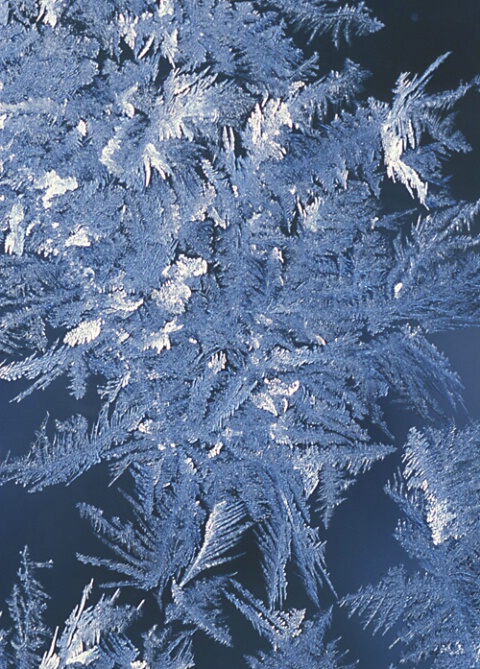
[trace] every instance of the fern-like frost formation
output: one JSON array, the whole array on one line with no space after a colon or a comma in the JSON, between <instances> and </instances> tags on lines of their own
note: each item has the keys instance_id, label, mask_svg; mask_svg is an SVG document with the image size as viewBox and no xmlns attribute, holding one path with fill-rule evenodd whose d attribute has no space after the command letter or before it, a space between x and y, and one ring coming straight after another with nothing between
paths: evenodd
<instances>
[{"instance_id":1,"label":"fern-like frost formation","mask_svg":"<svg viewBox=\"0 0 480 669\"><path fill-rule=\"evenodd\" d=\"M477 667L480 650L478 424L455 428L450 417L462 403L460 380L428 334L479 324L478 203L457 200L443 171L447 157L470 149L455 125L452 108L479 80L445 92L428 92L443 54L422 74L400 74L389 103L367 97L368 73L348 58L339 71L326 69L322 56L383 28L364 3L335 0L203 0L5 0L0 3L0 272L0 380L24 382L17 401L63 377L76 401L94 388L102 407L93 421L79 413L63 421L44 420L28 453L6 458L0 467L0 483L14 482L36 492L55 484L68 484L101 462L109 463L112 481L123 480L132 516L107 518L101 509L82 503L79 510L108 547L108 557L79 556L83 562L112 570L114 591L96 599L89 585L69 618L52 633L42 623L47 599L37 579L38 565L23 551L18 583L8 603L12 627L0 636L1 668L190 669L206 637L211 648L234 647L250 668L333 669L347 664L328 632L332 612L324 601L340 605L325 556L324 529L358 477L394 450L382 409L392 397L417 414L425 428L412 430L404 451L405 469L387 491L403 512L397 535L417 569L393 568L382 581L340 601L377 630L395 630L404 661L437 669ZM407 207L385 208L384 189L389 182L409 195ZM142 599L155 601L156 624L142 627ZM250 630L251 646L239 648L237 626ZM137 605L122 603L122 587L137 592Z\"/></svg>"}]
</instances>

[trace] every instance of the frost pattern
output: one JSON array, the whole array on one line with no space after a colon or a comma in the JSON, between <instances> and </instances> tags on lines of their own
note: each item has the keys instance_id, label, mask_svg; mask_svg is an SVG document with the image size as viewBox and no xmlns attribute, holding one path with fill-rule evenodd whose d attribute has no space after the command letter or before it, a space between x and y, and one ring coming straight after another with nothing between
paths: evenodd
<instances>
[{"instance_id":1,"label":"frost pattern","mask_svg":"<svg viewBox=\"0 0 480 669\"><path fill-rule=\"evenodd\" d=\"M101 318L88 321L84 321L66 334L64 338L64 343L65 343L72 347L81 344L88 343L96 339L99 335L101 331Z\"/></svg>"},{"instance_id":2,"label":"frost pattern","mask_svg":"<svg viewBox=\"0 0 480 669\"><path fill-rule=\"evenodd\" d=\"M411 666L426 660L436 669L445 666L463 668L477 666L479 655L480 610L479 605L479 535L480 501L479 468L480 426L475 423L461 429L450 427L422 432L412 429L405 450L404 482L397 481L388 492L403 510L403 518L397 529L397 537L416 567L416 571L409 573L402 567L393 568L376 586L369 586L343 600L350 610L361 615L366 625L373 624L375 631L387 632L394 626L398 628L394 643L401 646L401 661Z\"/></svg>"},{"instance_id":3,"label":"frost pattern","mask_svg":"<svg viewBox=\"0 0 480 669\"><path fill-rule=\"evenodd\" d=\"M16 401L63 378L76 401L95 390L101 406L97 416L42 422L31 449L0 464L0 483L15 482L33 491L71 482L101 462L109 463L113 484L121 477L130 513L109 518L101 509L82 503L78 509L106 546L106 555L78 557L88 565L106 567L115 575L111 587L132 587L139 605L123 605L122 592L91 602L91 585L65 623L52 635L42 624L45 599L26 551L10 607L12 630L0 633L1 667L59 669L70 665L110 669L192 668L202 635L213 646L237 647L239 627L252 631L243 655L252 669L264 666L332 669L342 661L335 643L328 641L330 614L324 601L338 601L321 535L351 486L368 468L394 451L381 403L392 396L418 415L427 427L462 406L460 380L427 337L431 332L479 324L478 202L457 201L443 172L446 155L470 149L453 122L452 107L478 80L443 93L427 92L443 55L421 75L400 75L389 104L363 95L368 75L348 58L340 71L325 71L322 50L330 39L338 49L383 27L363 3L326 0L217 1L167 0L7 0L0 5L1 94L0 111L1 381L27 380ZM421 662L426 656L470 667L478 660L477 490L460 482L479 429L471 426L464 432L412 432L405 450L405 481L389 489L407 515L398 536L421 568L413 575L398 567L380 583L345 601L382 629L406 619L406 661ZM387 213L382 193L388 180L411 197L410 206ZM135 634L144 596L157 607L157 625Z\"/></svg>"}]
</instances>

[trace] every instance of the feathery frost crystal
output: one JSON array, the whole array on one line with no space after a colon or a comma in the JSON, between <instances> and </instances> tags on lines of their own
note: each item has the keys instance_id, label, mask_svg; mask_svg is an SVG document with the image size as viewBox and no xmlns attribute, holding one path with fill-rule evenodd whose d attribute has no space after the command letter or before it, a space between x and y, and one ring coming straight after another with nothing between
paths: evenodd
<instances>
[{"instance_id":1,"label":"feathery frost crystal","mask_svg":"<svg viewBox=\"0 0 480 669\"><path fill-rule=\"evenodd\" d=\"M397 398L421 418L426 431L413 430L406 446L404 479L388 489L404 513L397 535L419 571L396 567L381 581L341 600L378 629L394 627L407 662L464 668L478 666L480 624L478 518L478 426L448 426L444 413L461 405L461 382L427 334L480 323L479 262L475 229L480 203L456 200L442 171L448 155L470 149L455 126L451 109L479 80L443 93L429 93L441 56L422 74L400 74L390 104L369 98L367 72L347 58L339 71L327 70L321 52L348 51L348 44L382 28L364 2L333 0L3 0L0 4L0 266L0 378L5 381L28 380L17 400L66 377L70 394L78 401L94 388L102 408L93 422L79 412L66 420L43 423L30 450L0 464L0 483L15 482L33 491L74 480L101 461L109 463L114 483L120 476L132 516L107 518L103 511L84 502L79 509L108 547L107 557L79 556L83 562L112 570L117 588L134 588L137 604L124 604L122 590L99 598L89 585L67 621L52 633L42 623L46 599L26 549L9 608L12 628L0 637L1 668L187 669L202 665L202 638L221 654L207 666L221 666L228 645L252 668L332 669L345 663L329 631L332 606L340 606L320 537L356 479L394 450L382 412L384 398ZM383 190L390 181L410 196L409 208L387 209ZM155 623L142 622L142 599L155 602ZM242 628L250 629L248 643L238 637Z\"/></svg>"}]
</instances>

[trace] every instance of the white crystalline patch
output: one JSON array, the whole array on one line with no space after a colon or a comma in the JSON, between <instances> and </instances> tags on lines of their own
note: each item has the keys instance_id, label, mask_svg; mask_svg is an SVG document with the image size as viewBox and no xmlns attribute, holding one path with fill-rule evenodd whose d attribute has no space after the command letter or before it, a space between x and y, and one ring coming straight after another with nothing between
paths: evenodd
<instances>
[{"instance_id":1,"label":"white crystalline patch","mask_svg":"<svg viewBox=\"0 0 480 669\"><path fill-rule=\"evenodd\" d=\"M171 343L169 338L167 334L161 332L157 335L153 335L148 343L144 348L144 350L149 349L156 349L157 353L159 353L163 350L171 350Z\"/></svg>"},{"instance_id":2,"label":"white crystalline patch","mask_svg":"<svg viewBox=\"0 0 480 669\"><path fill-rule=\"evenodd\" d=\"M298 210L303 219L303 224L306 228L312 232L318 232L318 213L323 202L320 198L316 197L310 204L306 204L304 205L299 201L297 205Z\"/></svg>"},{"instance_id":3,"label":"white crystalline patch","mask_svg":"<svg viewBox=\"0 0 480 669\"><path fill-rule=\"evenodd\" d=\"M134 104L130 100L131 96L135 94L138 90L138 83L131 86L118 96L118 100L123 110L129 118L133 118L135 114L135 108Z\"/></svg>"},{"instance_id":4,"label":"white crystalline patch","mask_svg":"<svg viewBox=\"0 0 480 669\"><path fill-rule=\"evenodd\" d=\"M201 258L191 258L181 255L176 263L167 267L163 270L162 275L170 278L160 288L152 291L152 298L156 301L158 305L170 310L175 314L179 314L183 312L186 304L192 293L191 289L184 281L192 278L201 276L207 272L207 262Z\"/></svg>"},{"instance_id":5,"label":"white crystalline patch","mask_svg":"<svg viewBox=\"0 0 480 669\"><path fill-rule=\"evenodd\" d=\"M94 319L92 320L84 321L66 334L63 342L72 347L81 344L89 343L97 338L101 331L101 319Z\"/></svg>"},{"instance_id":6,"label":"white crystalline patch","mask_svg":"<svg viewBox=\"0 0 480 669\"><path fill-rule=\"evenodd\" d=\"M160 17L168 15L172 15L174 10L173 7L173 0L159 0L158 14L159 16Z\"/></svg>"},{"instance_id":7,"label":"white crystalline patch","mask_svg":"<svg viewBox=\"0 0 480 669\"><path fill-rule=\"evenodd\" d=\"M283 265L284 261L284 258L281 250L276 247L274 247L272 253L273 257L277 260L281 262Z\"/></svg>"},{"instance_id":8,"label":"white crystalline patch","mask_svg":"<svg viewBox=\"0 0 480 669\"><path fill-rule=\"evenodd\" d=\"M10 212L9 217L10 230L5 239L5 253L21 256L24 249L25 231L23 223L24 221L24 210L22 204L17 201L13 206Z\"/></svg>"},{"instance_id":9,"label":"white crystalline patch","mask_svg":"<svg viewBox=\"0 0 480 669\"><path fill-rule=\"evenodd\" d=\"M382 126L381 131L382 142L384 151L384 160L388 176L394 183L398 180L405 186L412 197L416 194L421 204L425 205L428 189L428 183L424 183L417 172L411 167L405 163L402 157L406 148L405 141L399 133L393 120L390 116ZM412 141L412 148L415 148Z\"/></svg>"},{"instance_id":10,"label":"white crystalline patch","mask_svg":"<svg viewBox=\"0 0 480 669\"><path fill-rule=\"evenodd\" d=\"M0 130L3 130L5 126L5 123L8 117L8 115L6 114L1 114L0 117Z\"/></svg>"},{"instance_id":11,"label":"white crystalline patch","mask_svg":"<svg viewBox=\"0 0 480 669\"><path fill-rule=\"evenodd\" d=\"M113 309L116 311L122 311L127 313L131 313L137 310L144 303L144 299L140 298L137 300L130 300L125 289L124 289L113 292L111 300Z\"/></svg>"},{"instance_id":12,"label":"white crystalline patch","mask_svg":"<svg viewBox=\"0 0 480 669\"><path fill-rule=\"evenodd\" d=\"M98 656L98 648L94 647L89 649L83 650L83 643L79 640L78 647L76 647L70 652L66 660L66 664L81 664L86 666L90 665Z\"/></svg>"},{"instance_id":13,"label":"white crystalline patch","mask_svg":"<svg viewBox=\"0 0 480 669\"><path fill-rule=\"evenodd\" d=\"M56 0L41 0L40 5L40 10L36 21L44 21L42 22L49 25L53 28L55 27L58 21L58 4Z\"/></svg>"},{"instance_id":14,"label":"white crystalline patch","mask_svg":"<svg viewBox=\"0 0 480 669\"><path fill-rule=\"evenodd\" d=\"M266 316L264 315L266 314L260 314L257 318L257 322L264 325L268 326L272 325L273 321L272 319Z\"/></svg>"},{"instance_id":15,"label":"white crystalline patch","mask_svg":"<svg viewBox=\"0 0 480 669\"><path fill-rule=\"evenodd\" d=\"M449 510L447 501L438 499L431 493L427 496L428 504L427 521L431 531L433 543L438 545L444 542L451 537L457 537L453 530L456 515Z\"/></svg>"},{"instance_id":16,"label":"white crystalline patch","mask_svg":"<svg viewBox=\"0 0 480 669\"><path fill-rule=\"evenodd\" d=\"M399 299L400 293L403 287L403 283L402 282L398 282L394 287L394 297Z\"/></svg>"},{"instance_id":17,"label":"white crystalline patch","mask_svg":"<svg viewBox=\"0 0 480 669\"><path fill-rule=\"evenodd\" d=\"M129 118L133 118L135 114L135 109L134 105L130 102L126 102L123 107L124 110L126 114Z\"/></svg>"},{"instance_id":18,"label":"white crystalline patch","mask_svg":"<svg viewBox=\"0 0 480 669\"><path fill-rule=\"evenodd\" d=\"M213 458L219 455L224 445L221 441L220 441L216 443L214 447L208 451L208 456L209 458Z\"/></svg>"},{"instance_id":19,"label":"white crystalline patch","mask_svg":"<svg viewBox=\"0 0 480 669\"><path fill-rule=\"evenodd\" d=\"M51 170L38 179L34 183L35 187L46 191L43 197L43 206L47 209L51 207L51 201L53 197L63 195L69 191L72 191L78 188L78 183L75 177L67 177L64 179L57 174L55 170Z\"/></svg>"},{"instance_id":20,"label":"white crystalline patch","mask_svg":"<svg viewBox=\"0 0 480 669\"><path fill-rule=\"evenodd\" d=\"M86 120L80 119L76 127L79 133L84 137L87 135L87 125L85 121Z\"/></svg>"},{"instance_id":21,"label":"white crystalline patch","mask_svg":"<svg viewBox=\"0 0 480 669\"><path fill-rule=\"evenodd\" d=\"M152 168L156 169L162 179L165 179L171 172L167 164L163 159L153 143L147 143L143 157L145 173L145 186L148 187L151 180L151 172Z\"/></svg>"},{"instance_id":22,"label":"white crystalline patch","mask_svg":"<svg viewBox=\"0 0 480 669\"><path fill-rule=\"evenodd\" d=\"M276 136L280 134L280 128L283 124L293 128L293 123L287 105L278 98L277 100L269 100L263 111L258 103L248 121L252 131L252 140L254 144L257 144L262 136L265 138L269 135Z\"/></svg>"},{"instance_id":23,"label":"white crystalline patch","mask_svg":"<svg viewBox=\"0 0 480 669\"><path fill-rule=\"evenodd\" d=\"M115 153L120 147L121 141L114 137L108 141L107 145L103 149L101 155L100 162L106 166L110 171L114 172L116 168L115 162L113 159Z\"/></svg>"},{"instance_id":24,"label":"white crystalline patch","mask_svg":"<svg viewBox=\"0 0 480 669\"><path fill-rule=\"evenodd\" d=\"M208 363L208 367L212 370L215 375L224 369L225 369L227 359L225 354L222 350L218 353L214 354Z\"/></svg>"},{"instance_id":25,"label":"white crystalline patch","mask_svg":"<svg viewBox=\"0 0 480 669\"><path fill-rule=\"evenodd\" d=\"M279 414L275 405L274 401L271 396L267 393L260 392L252 396L252 400L255 405L258 408L270 413L276 417L278 417Z\"/></svg>"},{"instance_id":26,"label":"white crystalline patch","mask_svg":"<svg viewBox=\"0 0 480 669\"><path fill-rule=\"evenodd\" d=\"M265 378L264 382L268 387L268 391L270 395L274 395L281 396L285 397L290 396L297 392L300 387L300 382L297 380L290 384L287 384L279 379L276 378L272 379Z\"/></svg>"},{"instance_id":27,"label":"white crystalline patch","mask_svg":"<svg viewBox=\"0 0 480 669\"><path fill-rule=\"evenodd\" d=\"M260 148L270 157L279 160L283 158L285 154L285 148L275 140L280 134L283 125L293 128L293 122L290 114L287 105L279 99L272 99L263 105L257 104L248 121L250 129L252 143Z\"/></svg>"},{"instance_id":28,"label":"white crystalline patch","mask_svg":"<svg viewBox=\"0 0 480 669\"><path fill-rule=\"evenodd\" d=\"M122 35L127 45L133 50L135 49L135 43L137 35L135 28L135 26L138 22L138 16L133 19L120 13L118 17Z\"/></svg>"},{"instance_id":29,"label":"white crystalline patch","mask_svg":"<svg viewBox=\"0 0 480 669\"><path fill-rule=\"evenodd\" d=\"M152 291L152 297L159 305L175 313L179 314L184 311L186 302L187 302L191 295L191 290L187 285L180 282L172 281L168 281L160 287L160 289Z\"/></svg>"},{"instance_id":30,"label":"white crystalline patch","mask_svg":"<svg viewBox=\"0 0 480 669\"><path fill-rule=\"evenodd\" d=\"M255 405L259 408L272 414L277 417L280 415L279 410L274 398L278 398L277 401L280 400L279 404L283 413L287 411L289 404L286 398L291 396L297 392L300 387L300 382L297 380L289 385L277 378L271 379L265 378L264 381L267 387L267 391L256 393L252 399Z\"/></svg>"},{"instance_id":31,"label":"white crystalline patch","mask_svg":"<svg viewBox=\"0 0 480 669\"><path fill-rule=\"evenodd\" d=\"M261 128L263 117L260 105L257 104L254 111L251 116L248 122L250 126L252 134L252 140L253 144L257 144L259 141L262 133Z\"/></svg>"},{"instance_id":32,"label":"white crystalline patch","mask_svg":"<svg viewBox=\"0 0 480 669\"><path fill-rule=\"evenodd\" d=\"M185 458L184 462L186 463L192 473L195 474L197 471L196 466L195 468L194 462L191 457L187 457L189 458Z\"/></svg>"},{"instance_id":33,"label":"white crystalline patch","mask_svg":"<svg viewBox=\"0 0 480 669\"><path fill-rule=\"evenodd\" d=\"M144 350L151 349L156 349L157 353L159 353L163 350L171 350L171 343L169 335L174 332L180 331L183 327L183 325L177 325L176 318L171 321L168 321L162 329L157 333L150 335L148 342L144 345Z\"/></svg>"},{"instance_id":34,"label":"white crystalline patch","mask_svg":"<svg viewBox=\"0 0 480 669\"><path fill-rule=\"evenodd\" d=\"M153 422L152 420L147 420L138 424L138 431L145 434L151 434L152 430Z\"/></svg>"},{"instance_id":35,"label":"white crystalline patch","mask_svg":"<svg viewBox=\"0 0 480 669\"><path fill-rule=\"evenodd\" d=\"M210 216L213 220L216 226L223 228L221 229L226 229L227 225L227 220L219 214L216 208L212 206L210 209Z\"/></svg>"},{"instance_id":36,"label":"white crystalline patch","mask_svg":"<svg viewBox=\"0 0 480 669\"><path fill-rule=\"evenodd\" d=\"M451 537L458 538L458 530L456 514L451 511L447 500L439 498L430 489L429 481L425 479L420 486L424 493L427 503L427 515L426 519L431 532L434 545L438 545L444 542Z\"/></svg>"},{"instance_id":37,"label":"white crystalline patch","mask_svg":"<svg viewBox=\"0 0 480 669\"><path fill-rule=\"evenodd\" d=\"M91 246L91 242L88 237L86 229L81 226L77 231L66 240L65 245L67 247L71 246L82 247L87 247Z\"/></svg>"},{"instance_id":38,"label":"white crystalline patch","mask_svg":"<svg viewBox=\"0 0 480 669\"><path fill-rule=\"evenodd\" d=\"M295 460L294 469L301 472L302 476L302 481L307 498L311 496L317 488L319 483L319 475L325 464L319 462L317 449L308 445L306 448L299 452Z\"/></svg>"},{"instance_id":39,"label":"white crystalline patch","mask_svg":"<svg viewBox=\"0 0 480 669\"><path fill-rule=\"evenodd\" d=\"M116 332L117 338L118 336L119 343L122 343L129 339L131 335L127 332L125 330L121 330Z\"/></svg>"},{"instance_id":40,"label":"white crystalline patch","mask_svg":"<svg viewBox=\"0 0 480 669\"><path fill-rule=\"evenodd\" d=\"M164 35L162 47L163 54L169 61L173 66L175 61L175 57L178 51L178 29L174 29L171 34L167 32Z\"/></svg>"},{"instance_id":41,"label":"white crystalline patch","mask_svg":"<svg viewBox=\"0 0 480 669\"><path fill-rule=\"evenodd\" d=\"M137 58L140 60L147 54L155 39L155 35L151 34L147 41L145 45L142 49L138 54Z\"/></svg>"},{"instance_id":42,"label":"white crystalline patch","mask_svg":"<svg viewBox=\"0 0 480 669\"><path fill-rule=\"evenodd\" d=\"M261 340L257 337L252 337L251 339L250 346L250 350L257 350L260 348L261 344Z\"/></svg>"},{"instance_id":43,"label":"white crystalline patch","mask_svg":"<svg viewBox=\"0 0 480 669\"><path fill-rule=\"evenodd\" d=\"M205 260L201 258L190 258L183 255L180 255L179 259L176 265L178 270L179 276L183 278L188 278L192 276L198 277L204 275L207 271L207 264Z\"/></svg>"},{"instance_id":44,"label":"white crystalline patch","mask_svg":"<svg viewBox=\"0 0 480 669\"><path fill-rule=\"evenodd\" d=\"M54 256L58 256L60 251L56 248L54 244L54 240L50 238L46 238L37 248L37 253L45 257Z\"/></svg>"}]
</instances>

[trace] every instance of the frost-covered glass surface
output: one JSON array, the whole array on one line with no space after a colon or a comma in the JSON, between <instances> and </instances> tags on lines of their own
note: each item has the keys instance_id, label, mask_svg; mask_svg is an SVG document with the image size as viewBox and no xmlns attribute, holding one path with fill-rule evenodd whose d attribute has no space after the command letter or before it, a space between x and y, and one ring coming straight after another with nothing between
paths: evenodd
<instances>
[{"instance_id":1,"label":"frost-covered glass surface","mask_svg":"<svg viewBox=\"0 0 480 669\"><path fill-rule=\"evenodd\" d=\"M3 458L0 483L14 482L41 496L50 485L70 483L107 463L112 487L104 494L111 513L85 501L77 509L106 547L77 555L91 574L110 572L104 595L87 582L69 617L48 630L41 568L25 548L1 636L0 667L21 669L75 667L141 669L219 667L235 658L238 666L306 669L344 667L355 657L343 656L331 627L332 616L358 612L372 629L390 631L401 662L436 667L476 667L480 651L478 423L463 420L462 382L430 335L479 324L478 196L463 197L449 176L455 155L471 150L455 119L455 110L479 93L480 77L442 91L434 83L449 57L441 52L419 71L397 72L388 101L370 94L368 72L353 59L353 43L373 38L384 26L364 2L271 0L267 2L219 0L6 0L0 3L0 272L0 378L18 388L17 401L65 382L71 397L69 415L40 422L31 449ZM385 407L394 400L417 417L403 450L403 467L386 491L400 509L397 536L406 556L379 581L347 596L332 576L327 531L356 480L395 451Z\"/></svg>"}]
</instances>

